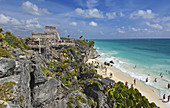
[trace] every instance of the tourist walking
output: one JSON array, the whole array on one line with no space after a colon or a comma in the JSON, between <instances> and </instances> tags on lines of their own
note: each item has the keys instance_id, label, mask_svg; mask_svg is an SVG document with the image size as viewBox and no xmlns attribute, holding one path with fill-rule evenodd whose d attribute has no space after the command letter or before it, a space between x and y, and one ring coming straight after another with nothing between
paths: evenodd
<instances>
[{"instance_id":1,"label":"tourist walking","mask_svg":"<svg viewBox=\"0 0 170 108\"><path fill-rule=\"evenodd\" d=\"M127 80L125 83L125 84L127 88L128 83Z\"/></svg>"},{"instance_id":2,"label":"tourist walking","mask_svg":"<svg viewBox=\"0 0 170 108\"><path fill-rule=\"evenodd\" d=\"M136 85L136 79L134 79L134 85Z\"/></svg>"},{"instance_id":3,"label":"tourist walking","mask_svg":"<svg viewBox=\"0 0 170 108\"><path fill-rule=\"evenodd\" d=\"M112 73L110 73L110 79L112 77Z\"/></svg>"},{"instance_id":4,"label":"tourist walking","mask_svg":"<svg viewBox=\"0 0 170 108\"><path fill-rule=\"evenodd\" d=\"M148 82L148 78L146 78L146 82Z\"/></svg>"},{"instance_id":5,"label":"tourist walking","mask_svg":"<svg viewBox=\"0 0 170 108\"><path fill-rule=\"evenodd\" d=\"M105 68L105 76L107 73L107 68Z\"/></svg>"},{"instance_id":6,"label":"tourist walking","mask_svg":"<svg viewBox=\"0 0 170 108\"><path fill-rule=\"evenodd\" d=\"M165 98L165 93L163 96L163 101Z\"/></svg>"}]
</instances>

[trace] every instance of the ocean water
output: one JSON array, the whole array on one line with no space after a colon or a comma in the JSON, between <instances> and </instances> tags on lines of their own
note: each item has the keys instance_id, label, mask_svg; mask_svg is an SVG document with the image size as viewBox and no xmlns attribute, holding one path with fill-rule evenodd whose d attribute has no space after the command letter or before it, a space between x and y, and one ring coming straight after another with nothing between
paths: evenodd
<instances>
[{"instance_id":1,"label":"ocean water","mask_svg":"<svg viewBox=\"0 0 170 108\"><path fill-rule=\"evenodd\" d=\"M131 39L133 40L127 39L129 40L94 40L95 42L95 47L100 54L102 56L98 58L98 59L104 62L106 61L109 62L110 60L114 61L114 66L118 69L136 79L140 80L154 89L159 91L159 95L162 99L163 94L165 94L167 99L168 94L169 96L170 94L170 89L168 89L168 83L170 83L170 40L168 39ZM149 78L148 82L145 82L147 77ZM157 78L157 82L155 84L154 79ZM160 73L162 73L162 77L161 79ZM134 70L133 66L134 68L136 64L136 68ZM150 76L147 75L150 74Z\"/></svg>"}]
</instances>

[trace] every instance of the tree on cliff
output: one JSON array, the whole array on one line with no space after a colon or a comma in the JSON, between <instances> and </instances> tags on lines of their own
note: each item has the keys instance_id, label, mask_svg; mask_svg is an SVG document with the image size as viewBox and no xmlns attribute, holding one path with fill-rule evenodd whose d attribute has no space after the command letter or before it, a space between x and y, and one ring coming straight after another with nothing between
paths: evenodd
<instances>
[{"instance_id":1,"label":"tree on cliff","mask_svg":"<svg viewBox=\"0 0 170 108\"><path fill-rule=\"evenodd\" d=\"M81 34L80 39L82 39L83 35L82 36Z\"/></svg>"},{"instance_id":2,"label":"tree on cliff","mask_svg":"<svg viewBox=\"0 0 170 108\"><path fill-rule=\"evenodd\" d=\"M70 36L71 35L68 35L68 39Z\"/></svg>"},{"instance_id":3,"label":"tree on cliff","mask_svg":"<svg viewBox=\"0 0 170 108\"><path fill-rule=\"evenodd\" d=\"M0 33L4 31L3 30L0 26Z\"/></svg>"}]
</instances>

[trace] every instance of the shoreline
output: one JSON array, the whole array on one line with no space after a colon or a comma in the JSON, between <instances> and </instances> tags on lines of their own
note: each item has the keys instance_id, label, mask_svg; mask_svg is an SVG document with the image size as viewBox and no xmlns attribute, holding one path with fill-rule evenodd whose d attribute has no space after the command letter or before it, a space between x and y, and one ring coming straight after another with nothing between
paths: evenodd
<instances>
[{"instance_id":1,"label":"shoreline","mask_svg":"<svg viewBox=\"0 0 170 108\"><path fill-rule=\"evenodd\" d=\"M97 72L99 75L103 75L101 76L105 78L106 77L107 77L115 81L116 83L120 81L122 81L124 84L127 80L129 88L130 87L132 83L133 85L133 87L138 89L142 95L143 95L150 101L148 102L153 102L161 108L168 108L168 104L167 104L163 102L162 101L158 95L158 91L154 91L151 87L145 84L141 81L136 79L136 85L134 85L134 78L125 73L122 72L118 69L113 66L114 67L106 66L107 70L107 71L106 75L104 71L106 70L99 68L97 68ZM88 63L92 63L92 61L100 62L98 63L100 64L105 64L97 59L90 59L86 62ZM112 77L110 78L110 73L112 73Z\"/></svg>"}]
</instances>

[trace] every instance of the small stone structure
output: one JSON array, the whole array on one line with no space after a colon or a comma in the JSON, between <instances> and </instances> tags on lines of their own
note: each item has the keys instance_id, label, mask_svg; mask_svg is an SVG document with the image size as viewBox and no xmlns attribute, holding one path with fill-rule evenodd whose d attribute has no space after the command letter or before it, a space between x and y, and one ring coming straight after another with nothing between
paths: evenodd
<instances>
[{"instance_id":1,"label":"small stone structure","mask_svg":"<svg viewBox=\"0 0 170 108\"><path fill-rule=\"evenodd\" d=\"M46 51L49 52L48 49L49 51L49 45L50 43L48 42L55 42L56 40L60 40L60 37L58 33L57 34L57 30L55 26L45 26L45 32L44 33L34 32L32 34L32 38L37 40L33 42L37 43L35 42L38 41L39 49L39 53L41 53L41 44L45 44Z\"/></svg>"},{"instance_id":2,"label":"small stone structure","mask_svg":"<svg viewBox=\"0 0 170 108\"><path fill-rule=\"evenodd\" d=\"M42 39L49 39L56 40L60 40L60 37L58 33L57 34L57 30L55 26L45 26L45 32L43 33L38 33L40 32L36 33L38 32L33 32L32 34L32 38L36 38L39 39L37 38Z\"/></svg>"}]
</instances>

